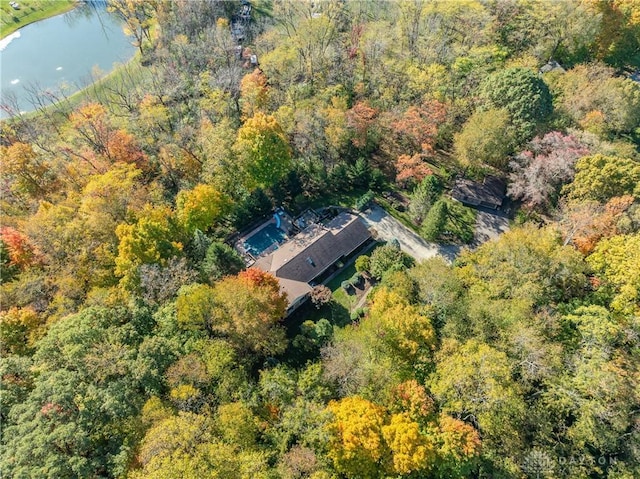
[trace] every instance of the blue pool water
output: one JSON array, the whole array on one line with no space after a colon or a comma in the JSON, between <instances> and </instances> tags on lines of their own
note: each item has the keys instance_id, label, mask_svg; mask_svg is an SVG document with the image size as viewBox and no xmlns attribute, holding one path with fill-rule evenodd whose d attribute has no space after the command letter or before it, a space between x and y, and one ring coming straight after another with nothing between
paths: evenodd
<instances>
[{"instance_id":1,"label":"blue pool water","mask_svg":"<svg viewBox=\"0 0 640 479\"><path fill-rule=\"evenodd\" d=\"M285 232L274 224L270 223L250 237L245 240L244 245L247 250L254 256L258 256L275 243L279 244L285 241L286 237Z\"/></svg>"}]
</instances>

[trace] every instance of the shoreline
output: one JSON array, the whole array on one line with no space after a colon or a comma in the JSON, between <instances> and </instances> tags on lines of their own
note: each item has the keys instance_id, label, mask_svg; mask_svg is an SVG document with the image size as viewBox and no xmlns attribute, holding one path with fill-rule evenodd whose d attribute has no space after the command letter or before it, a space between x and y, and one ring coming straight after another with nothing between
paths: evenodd
<instances>
[{"instance_id":1,"label":"shoreline","mask_svg":"<svg viewBox=\"0 0 640 479\"><path fill-rule=\"evenodd\" d=\"M25 26L62 14L66 13L76 8L83 3L81 0L74 0L67 3L59 2L52 2L52 8L45 10L38 10L26 16L15 25L8 24L0 33L0 41L4 40L8 37L18 32Z\"/></svg>"}]
</instances>

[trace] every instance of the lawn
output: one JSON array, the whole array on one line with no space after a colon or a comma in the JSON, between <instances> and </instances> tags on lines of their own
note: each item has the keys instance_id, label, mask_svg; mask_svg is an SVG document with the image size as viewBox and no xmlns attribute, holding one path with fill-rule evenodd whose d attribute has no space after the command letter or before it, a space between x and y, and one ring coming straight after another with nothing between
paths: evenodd
<instances>
[{"instance_id":1,"label":"lawn","mask_svg":"<svg viewBox=\"0 0 640 479\"><path fill-rule=\"evenodd\" d=\"M356 271L354 263L352 263L326 284L332 291L332 298L331 302L318 308L309 300L290 316L287 320L287 325L290 335L294 335L298 333L298 328L304 321L309 320L316 322L323 318L327 319L336 326L342 327L351 322L351 313L358 302L370 287L369 283L362 280L358 288L352 288L348 294L341 286L342 282L352 277Z\"/></svg>"},{"instance_id":2,"label":"lawn","mask_svg":"<svg viewBox=\"0 0 640 479\"><path fill-rule=\"evenodd\" d=\"M11 7L8 0L3 0L0 4L0 37L3 38L11 34L20 28L28 24L53 16L63 13L72 9L77 5L77 0L21 0L17 1L21 9L16 10Z\"/></svg>"}]
</instances>

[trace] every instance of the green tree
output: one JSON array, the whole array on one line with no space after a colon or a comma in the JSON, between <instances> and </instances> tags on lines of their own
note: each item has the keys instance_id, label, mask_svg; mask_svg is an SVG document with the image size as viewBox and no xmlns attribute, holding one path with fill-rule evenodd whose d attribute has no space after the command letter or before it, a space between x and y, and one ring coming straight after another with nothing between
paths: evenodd
<instances>
[{"instance_id":1,"label":"green tree","mask_svg":"<svg viewBox=\"0 0 640 479\"><path fill-rule=\"evenodd\" d=\"M518 132L516 139L518 143L525 141L532 137L539 122L544 121L551 113L553 108L551 95L545 82L530 70L523 68L507 68L490 75L482 84L480 88L480 96L486 108L505 109L509 112L512 121Z\"/></svg>"},{"instance_id":2,"label":"green tree","mask_svg":"<svg viewBox=\"0 0 640 479\"><path fill-rule=\"evenodd\" d=\"M50 328L48 334L39 342L33 360L39 372L33 383L33 389L24 401L13 406L10 412L10 422L4 425L3 436L2 471L12 477L70 478L74 477L123 476L131 460L130 444L137 440L136 418L144 402L143 390L147 387L153 388L152 384L143 382L150 371L136 358L142 332L147 328L150 319L144 310L128 311L121 307L94 307L60 320Z\"/></svg>"},{"instance_id":3,"label":"green tree","mask_svg":"<svg viewBox=\"0 0 640 479\"><path fill-rule=\"evenodd\" d=\"M139 456L141 467L139 471L133 471L131 477L135 479L167 479L177 477L188 479L195 479L203 477L217 477L224 478L241 477L241 466L237 451L232 445L225 445L215 440L213 435L214 429L211 419L201 415L183 412L178 415L167 418L159 422L148 430L142 443Z\"/></svg>"},{"instance_id":4,"label":"green tree","mask_svg":"<svg viewBox=\"0 0 640 479\"><path fill-rule=\"evenodd\" d=\"M219 242L213 242L207 249L206 254L201 266L201 270L203 275L207 281L212 282L220 279L225 276L237 274L245 267L245 263L238 253L227 244Z\"/></svg>"},{"instance_id":5,"label":"green tree","mask_svg":"<svg viewBox=\"0 0 640 479\"><path fill-rule=\"evenodd\" d=\"M417 224L421 224L428 212L441 194L442 188L440 180L434 175L427 175L416 187L413 191L409 208L409 211L413 219Z\"/></svg>"},{"instance_id":6,"label":"green tree","mask_svg":"<svg viewBox=\"0 0 640 479\"><path fill-rule=\"evenodd\" d=\"M422 225L421 231L423 236L428 240L434 241L438 239L446 224L448 216L448 210L447 203L443 200L439 200L432 207L427 214Z\"/></svg>"},{"instance_id":7,"label":"green tree","mask_svg":"<svg viewBox=\"0 0 640 479\"><path fill-rule=\"evenodd\" d=\"M230 444L236 445L243 449L255 447L259 432L258 425L258 419L245 402L235 402L222 405L218 408L216 419L216 425L224 441Z\"/></svg>"},{"instance_id":8,"label":"green tree","mask_svg":"<svg viewBox=\"0 0 640 479\"><path fill-rule=\"evenodd\" d=\"M370 256L370 271L373 276L378 279L381 279L386 272L405 269L413 264L413 259L401 251L400 247L393 244L387 244L375 249Z\"/></svg>"}]
</instances>

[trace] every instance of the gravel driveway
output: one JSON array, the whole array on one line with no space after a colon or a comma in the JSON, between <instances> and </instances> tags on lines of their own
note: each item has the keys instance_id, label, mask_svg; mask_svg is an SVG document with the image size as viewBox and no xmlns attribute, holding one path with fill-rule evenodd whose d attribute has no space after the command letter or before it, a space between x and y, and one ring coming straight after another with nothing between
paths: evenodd
<instances>
[{"instance_id":1,"label":"gravel driveway","mask_svg":"<svg viewBox=\"0 0 640 479\"><path fill-rule=\"evenodd\" d=\"M400 243L401 249L419 261L439 255L451 262L459 254L461 247L453 245L441 245L434 243L427 242L390 215L383 209L377 205L374 205L365 212L359 214L362 220L369 228L376 230L378 238L385 241L389 241L395 238Z\"/></svg>"}]
</instances>

